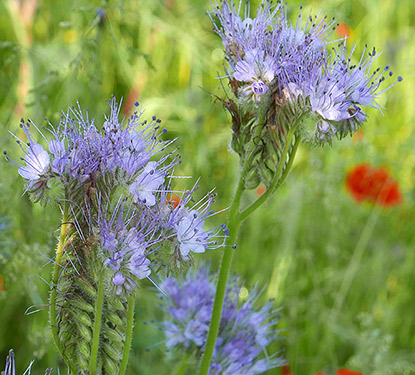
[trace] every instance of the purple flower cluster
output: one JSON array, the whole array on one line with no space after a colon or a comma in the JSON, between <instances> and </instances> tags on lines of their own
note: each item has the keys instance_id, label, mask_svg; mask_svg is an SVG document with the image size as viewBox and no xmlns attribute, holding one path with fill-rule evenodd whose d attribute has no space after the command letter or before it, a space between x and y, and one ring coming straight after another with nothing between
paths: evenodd
<instances>
[{"instance_id":1,"label":"purple flower cluster","mask_svg":"<svg viewBox=\"0 0 415 375\"><path fill-rule=\"evenodd\" d=\"M250 298L240 304L239 299L241 284L237 278L233 278L227 288L218 338L209 374L214 375L220 374L225 375L238 374L242 375L259 374L283 364L283 360L275 355L269 357L266 352L266 347L273 341L278 338L278 332L274 327L278 319L270 301L258 310L254 305L259 295L256 290L252 291ZM203 352L208 332L215 292L215 276L210 275L207 267L202 267L196 272L188 271L186 278L179 280L172 277L167 278L160 286L164 308L169 315L169 320L160 323L165 333L167 347L171 348L175 347L184 349L190 352Z\"/></svg>"},{"instance_id":2,"label":"purple flower cluster","mask_svg":"<svg viewBox=\"0 0 415 375\"><path fill-rule=\"evenodd\" d=\"M69 203L70 220L78 235L79 241L71 240L67 246L72 253L77 254L75 261L82 259L81 252L87 253L86 248L93 249L109 273L116 294L131 291L136 285L135 280L148 277L154 267L179 267L191 259L191 253L203 253L207 249L222 246L228 231L223 226L209 230L204 229L205 219L212 215L211 205L215 195L209 194L197 204L192 196L197 187L180 193L172 194L173 170L180 161L180 157L172 152L159 156L157 161L151 159L155 154L165 150L172 142L159 139L166 132L158 130L160 121L154 115L150 123L140 120L141 114L136 111L126 122L119 120L119 106L114 98L109 101L111 112L100 128L95 125L95 121L72 108L64 115L56 128L49 123L48 131L52 134L53 139L49 141L31 121L20 123L23 133L27 139L27 143L17 137L17 142L25 153L24 164L17 163L6 157L19 168L19 174L27 180L27 189L35 200L58 200L60 207ZM46 141L47 149L35 141L31 132L32 127L36 128ZM52 195L51 186L61 190L60 194ZM170 202L173 195L176 202Z\"/></svg>"},{"instance_id":3,"label":"purple flower cluster","mask_svg":"<svg viewBox=\"0 0 415 375\"><path fill-rule=\"evenodd\" d=\"M237 7L232 0L225 0L210 13L215 30L222 39L229 67L227 74L231 82L231 86L240 106L249 108L249 103L254 103L255 108L268 112L271 107L295 106L302 115L302 122L312 124L311 128L303 125L305 140L315 144L320 144L331 140L334 135L341 137L353 132L367 119L363 108L369 106L380 109L376 100L378 96L403 78L398 77L396 81L384 89L380 89L382 82L392 74L388 67L371 69L377 55L374 48L366 57L365 51L357 64L352 61L352 53L347 54L345 39L329 51L331 35L336 26L334 19L327 21L327 17L308 16L304 25L302 14L300 12L295 26L287 19L286 10L282 2L263 1L259 6L256 16L251 18L248 4L245 8L244 16L240 17L242 1Z\"/></svg>"},{"instance_id":4,"label":"purple flower cluster","mask_svg":"<svg viewBox=\"0 0 415 375\"><path fill-rule=\"evenodd\" d=\"M85 119L80 108L76 109L72 108L65 114L56 128L50 123L47 129L51 134L53 139L49 141L30 119L26 124L22 119L20 126L29 143L24 142L16 136L17 142L25 153L24 165L15 163L19 168L19 174L28 180L28 191L32 193L37 200L47 195L48 181L52 179L58 179L67 190L73 189L86 184L93 184L101 178L105 180L111 189L120 184L131 185L131 192L138 201L148 199L150 203L154 201L153 194L163 182L167 171L178 162L174 160L167 168L156 169L164 162L166 157L157 162L149 162L150 158L157 152L166 148L169 143L160 141L160 134L158 125L160 121L154 117L150 123L140 120L142 113L135 112L128 120L126 125L119 121L119 107L114 97L110 101L111 113L99 130L93 120L89 120L88 114ZM48 150L34 140L30 127L34 126L45 139L48 145Z\"/></svg>"}]
</instances>

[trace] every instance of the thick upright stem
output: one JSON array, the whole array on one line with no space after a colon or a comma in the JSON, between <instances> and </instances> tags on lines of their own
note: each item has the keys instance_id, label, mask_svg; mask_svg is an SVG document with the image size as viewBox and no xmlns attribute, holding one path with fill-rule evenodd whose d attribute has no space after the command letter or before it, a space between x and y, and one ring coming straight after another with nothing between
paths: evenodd
<instances>
[{"instance_id":1,"label":"thick upright stem","mask_svg":"<svg viewBox=\"0 0 415 375\"><path fill-rule=\"evenodd\" d=\"M64 245L68 228L69 201L65 201L59 241L56 252L56 256L55 260L51 285L50 298L49 313L50 323L53 339L56 346L59 352L65 361L70 370L72 374L76 374L76 370L70 360L65 355L59 338L56 308L57 290L57 286L59 279L59 275L61 266L61 262L62 256L64 252Z\"/></svg>"},{"instance_id":2,"label":"thick upright stem","mask_svg":"<svg viewBox=\"0 0 415 375\"><path fill-rule=\"evenodd\" d=\"M245 179L255 148L253 141L250 151L247 155L242 168L237 188L231 205L228 223L228 227L230 234L228 243L232 245L236 244L237 237L240 225L249 215L265 202L284 180L292 164L292 159L290 158L286 169L283 174L283 168L290 151L291 144L297 127L297 121L290 129L286 139L286 142L273 180L268 190L256 201L249 207L241 213L239 211L242 194L244 190ZM232 262L233 254L233 247L225 247L220 270L210 326L204 353L200 367L199 375L207 375L209 371L211 361L218 334L228 278ZM300 138L298 136L292 150L292 158L297 150ZM257 133L260 132L263 119L260 119L257 124L258 128Z\"/></svg>"},{"instance_id":3,"label":"thick upright stem","mask_svg":"<svg viewBox=\"0 0 415 375\"><path fill-rule=\"evenodd\" d=\"M222 260L214 302L211 321L205 349L200 368L200 375L207 375L209 370L212 357L216 341L218 335L223 305L228 277L230 271L234 249L235 248L229 246L225 248ZM244 181L244 176L241 174L239 182L230 210L228 227L230 234L228 242L230 244L235 244L240 224L239 215L239 210L240 200L243 190Z\"/></svg>"},{"instance_id":4,"label":"thick upright stem","mask_svg":"<svg viewBox=\"0 0 415 375\"><path fill-rule=\"evenodd\" d=\"M99 282L98 287L98 292L96 300L94 315L95 321L94 321L92 342L91 347L90 366L89 375L96 375L97 371L96 372L98 355L100 337L102 321L102 317L104 298L104 287L103 274L101 273Z\"/></svg>"},{"instance_id":5,"label":"thick upright stem","mask_svg":"<svg viewBox=\"0 0 415 375\"><path fill-rule=\"evenodd\" d=\"M263 120L262 117L258 119L257 128L249 151L246 155L240 174L238 183L230 209L228 221L228 228L230 235L227 242L232 246L225 247L219 274L212 315L208 335L204 352L200 367L199 375L207 375L209 370L212 357L219 330L223 304L225 296L227 282L232 262L234 249L241 221L239 217L239 210L241 199L245 184L245 177L248 170L254 154L255 146L253 140L260 134Z\"/></svg>"},{"instance_id":6,"label":"thick upright stem","mask_svg":"<svg viewBox=\"0 0 415 375\"><path fill-rule=\"evenodd\" d=\"M128 300L127 322L126 337L124 347L122 360L120 366L119 375L123 375L125 374L128 362L129 354L131 347L133 333L134 321L135 299L135 295L136 294L132 293Z\"/></svg>"}]
</instances>

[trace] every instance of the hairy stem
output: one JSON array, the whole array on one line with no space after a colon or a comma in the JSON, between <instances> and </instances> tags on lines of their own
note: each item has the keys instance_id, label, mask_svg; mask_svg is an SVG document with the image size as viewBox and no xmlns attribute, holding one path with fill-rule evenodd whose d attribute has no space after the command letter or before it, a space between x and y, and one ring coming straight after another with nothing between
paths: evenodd
<instances>
[{"instance_id":1,"label":"hairy stem","mask_svg":"<svg viewBox=\"0 0 415 375\"><path fill-rule=\"evenodd\" d=\"M220 269L212 314L208 335L204 352L200 367L199 375L207 375L209 370L218 334L228 278L232 262L233 254L239 229L241 222L239 214L239 209L242 195L244 190L245 182L245 177L253 157L256 145L254 139L260 134L264 119L264 117L259 117L257 124L257 128L251 144L250 150L246 155L244 162L242 166L237 187L233 199L230 209L228 221L228 228L230 235L227 242L232 246L225 247Z\"/></svg>"},{"instance_id":2,"label":"hairy stem","mask_svg":"<svg viewBox=\"0 0 415 375\"><path fill-rule=\"evenodd\" d=\"M239 227L246 218L266 201L271 195L282 183L286 177L290 168L301 138L298 136L294 145L291 151L292 153L287 165L286 169L283 174L283 168L286 160L289 155L291 145L297 126L298 122L296 121L291 128L287 136L284 148L274 177L268 190L250 206L241 213L239 209L241 201L241 197L244 190L245 177L249 167L255 149L255 145L253 141L260 133L264 118L260 118L257 125L258 127L256 133L253 138L251 147L242 167L239 180L235 194L231 205L228 222L228 227L230 234L228 243L232 245L236 244ZM219 330L223 304L225 296L226 288L233 257L233 247L226 247L224 252L220 269L209 331L203 357L201 362L199 375L207 375L209 371L211 361Z\"/></svg>"},{"instance_id":3,"label":"hairy stem","mask_svg":"<svg viewBox=\"0 0 415 375\"><path fill-rule=\"evenodd\" d=\"M234 248L229 246L225 248L222 260L215 297L210 326L204 353L201 364L200 371L200 375L207 375L209 370L212 357L219 330L220 323L227 282L231 266ZM239 211L240 199L243 191L244 179L243 175L241 174L238 186L231 207L230 211L228 227L230 234L228 241L229 244L235 244L240 223L239 216Z\"/></svg>"},{"instance_id":4,"label":"hairy stem","mask_svg":"<svg viewBox=\"0 0 415 375\"><path fill-rule=\"evenodd\" d=\"M93 335L91 347L91 351L89 371L89 375L96 375L97 371L97 362L99 346L101 329L102 319L103 306L104 302L104 284L103 275L101 272L98 287L98 292L96 300L94 315L95 319L93 329Z\"/></svg>"},{"instance_id":5,"label":"hairy stem","mask_svg":"<svg viewBox=\"0 0 415 375\"><path fill-rule=\"evenodd\" d=\"M72 374L75 375L76 371L70 359L66 358L59 338L56 308L57 290L57 286L59 279L59 275L61 266L61 262L62 256L64 252L64 245L68 228L69 201L67 199L64 205L62 222L59 240L56 252L56 256L54 264L51 286L49 305L49 316L51 329L54 342L60 354L69 368Z\"/></svg>"},{"instance_id":6,"label":"hairy stem","mask_svg":"<svg viewBox=\"0 0 415 375\"><path fill-rule=\"evenodd\" d=\"M128 300L127 322L126 337L121 364L120 365L119 375L123 375L125 374L128 362L129 354L131 347L133 333L134 321L135 299L135 295L136 294L132 293Z\"/></svg>"}]
</instances>

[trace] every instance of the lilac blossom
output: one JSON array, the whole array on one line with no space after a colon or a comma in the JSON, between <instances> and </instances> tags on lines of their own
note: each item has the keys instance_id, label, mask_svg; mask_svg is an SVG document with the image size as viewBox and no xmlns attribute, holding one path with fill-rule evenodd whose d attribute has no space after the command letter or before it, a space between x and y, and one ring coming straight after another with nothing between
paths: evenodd
<instances>
[{"instance_id":1,"label":"lilac blossom","mask_svg":"<svg viewBox=\"0 0 415 375\"><path fill-rule=\"evenodd\" d=\"M261 308L254 307L254 303L258 297L258 293L255 288L248 299L240 303L239 296L241 284L237 278L233 278L227 288L219 334L209 374L239 374L243 375L254 374L259 374L283 364L283 360L275 355L271 356L264 355L267 346L278 337L278 332L274 327L278 319L269 301ZM209 274L207 267L202 267L197 272L189 271L185 278L179 279L169 277L160 286L163 305L169 319L159 324L165 333L167 348L182 348L190 352L195 351L201 353L205 344L208 331L215 292L215 277Z\"/></svg>"}]
</instances>

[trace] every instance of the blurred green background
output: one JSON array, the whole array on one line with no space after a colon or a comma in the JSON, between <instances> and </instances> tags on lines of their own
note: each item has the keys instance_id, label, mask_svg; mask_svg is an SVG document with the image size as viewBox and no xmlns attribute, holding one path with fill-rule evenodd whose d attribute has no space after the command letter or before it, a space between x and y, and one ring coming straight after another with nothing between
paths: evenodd
<instances>
[{"instance_id":1,"label":"blurred green background","mask_svg":"<svg viewBox=\"0 0 415 375\"><path fill-rule=\"evenodd\" d=\"M320 10L346 24L350 35L348 45L357 44L355 59L359 58L365 43L384 52L376 63L389 66L405 80L378 98L385 111L369 110L369 120L363 128L363 137L348 138L321 149L300 148L291 174L271 203L257 211L243 226L232 269L244 277L248 289L257 283L266 289L262 299L275 298L275 307L282 307L280 325L282 340L272 347L273 351L281 350L295 375L309 375L321 370L330 375L339 367L349 367L367 374L415 374L415 208L414 172L415 164L415 3L411 0L315 0L301 1L293 0L288 2L288 13L294 21L300 5L305 5L304 13ZM113 95L124 100L123 114L128 115L135 99L147 109L143 117L159 116L181 150L183 162L175 172L195 177L189 183L201 177L200 195L215 187L218 194L216 210L229 206L238 170L238 158L229 151L230 117L202 88L221 96L222 90L216 77L222 73L223 55L221 41L212 31L206 11L212 7L209 0L85 1L0 0L0 148L17 159L21 154L8 131L19 132L18 124L21 117L30 118L41 127L46 117L56 124L62 111L79 101L99 123L108 109L105 99ZM19 374L36 358L34 375L47 367L57 367L57 359L48 330L47 313L48 285L41 279L50 280L51 265L45 265L54 251L60 216L57 207L33 205L23 193L24 182L12 165L3 160L0 164L0 266L0 369L10 347L15 349ZM162 333L143 324L143 320L164 319L155 294L148 283L144 283L137 297L136 324L129 374L173 374L175 362L163 361L166 347L159 345L146 352L147 347L163 339ZM351 167L361 161L387 167L405 195L403 205L389 209L374 209L368 204L356 205L344 188L344 176ZM196 256L196 263L210 259L215 267L221 259L221 249ZM225 213L211 219L211 226L227 221ZM25 316L25 310L34 304L42 311ZM244 198L249 202L257 197L254 190ZM268 374L280 374L277 368Z\"/></svg>"}]
</instances>

